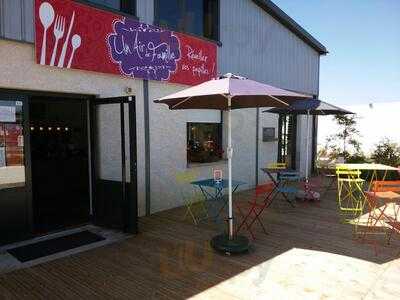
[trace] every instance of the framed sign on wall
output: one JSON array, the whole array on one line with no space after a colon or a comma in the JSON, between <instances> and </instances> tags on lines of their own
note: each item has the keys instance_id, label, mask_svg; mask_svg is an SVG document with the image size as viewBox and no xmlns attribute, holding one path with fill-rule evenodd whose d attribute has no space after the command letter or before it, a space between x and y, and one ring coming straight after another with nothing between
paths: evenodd
<instances>
[{"instance_id":1,"label":"framed sign on wall","mask_svg":"<svg viewBox=\"0 0 400 300\"><path fill-rule=\"evenodd\" d=\"M266 127L262 128L262 138L263 142L265 142L276 141L277 139L275 135L275 128L273 127Z\"/></svg>"}]
</instances>

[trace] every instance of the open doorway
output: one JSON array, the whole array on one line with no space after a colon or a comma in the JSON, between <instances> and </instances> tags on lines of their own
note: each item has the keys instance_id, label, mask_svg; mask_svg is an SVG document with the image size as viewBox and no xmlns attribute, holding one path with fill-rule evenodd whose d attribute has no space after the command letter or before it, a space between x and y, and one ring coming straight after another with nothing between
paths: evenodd
<instances>
[{"instance_id":1,"label":"open doorway","mask_svg":"<svg viewBox=\"0 0 400 300\"><path fill-rule=\"evenodd\" d=\"M33 222L35 233L39 234L79 225L89 222L90 212L89 158L89 150L87 118L88 114L86 100L64 99L60 97L35 97L30 97L29 106L30 140L31 152L32 178Z\"/></svg>"}]
</instances>

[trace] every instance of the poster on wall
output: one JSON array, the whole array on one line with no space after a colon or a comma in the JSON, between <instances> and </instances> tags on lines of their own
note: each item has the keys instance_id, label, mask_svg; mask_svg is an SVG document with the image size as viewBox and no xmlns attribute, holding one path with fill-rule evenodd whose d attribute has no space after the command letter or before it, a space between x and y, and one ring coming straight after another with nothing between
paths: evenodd
<instances>
[{"instance_id":1,"label":"poster on wall","mask_svg":"<svg viewBox=\"0 0 400 300\"><path fill-rule=\"evenodd\" d=\"M195 85L216 77L217 71L217 44L184 34L171 31L143 23L133 19L69 0L35 0L35 25L36 33L35 38L36 60L38 64L47 65L62 68L68 68L121 75L136 78L169 82L190 85Z\"/></svg>"},{"instance_id":2,"label":"poster on wall","mask_svg":"<svg viewBox=\"0 0 400 300\"><path fill-rule=\"evenodd\" d=\"M5 136L6 158L6 165L8 166L23 165L23 127L18 124L5 124Z\"/></svg>"}]
</instances>

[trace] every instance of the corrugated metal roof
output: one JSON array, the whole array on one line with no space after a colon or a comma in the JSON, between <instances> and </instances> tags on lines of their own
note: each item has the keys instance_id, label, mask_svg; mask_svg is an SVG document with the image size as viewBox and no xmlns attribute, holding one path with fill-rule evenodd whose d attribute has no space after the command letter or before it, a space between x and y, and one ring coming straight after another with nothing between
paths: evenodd
<instances>
[{"instance_id":1,"label":"corrugated metal roof","mask_svg":"<svg viewBox=\"0 0 400 300\"><path fill-rule=\"evenodd\" d=\"M310 34L295 21L276 5L272 1L268 0L251 0L273 17L297 36L314 49L323 55L328 53L328 51L324 45L323 45Z\"/></svg>"}]
</instances>

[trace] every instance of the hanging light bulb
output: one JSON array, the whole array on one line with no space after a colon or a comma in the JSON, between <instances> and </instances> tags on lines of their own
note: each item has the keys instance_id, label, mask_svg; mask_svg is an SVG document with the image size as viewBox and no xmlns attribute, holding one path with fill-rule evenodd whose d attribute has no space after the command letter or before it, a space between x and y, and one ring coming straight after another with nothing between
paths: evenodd
<instances>
[{"instance_id":1,"label":"hanging light bulb","mask_svg":"<svg viewBox=\"0 0 400 300\"><path fill-rule=\"evenodd\" d=\"M38 128L41 130L39 131L43 131L43 127Z\"/></svg>"},{"instance_id":2,"label":"hanging light bulb","mask_svg":"<svg viewBox=\"0 0 400 300\"><path fill-rule=\"evenodd\" d=\"M62 129L59 127L58 126L56 130L59 131Z\"/></svg>"},{"instance_id":3,"label":"hanging light bulb","mask_svg":"<svg viewBox=\"0 0 400 300\"><path fill-rule=\"evenodd\" d=\"M48 127L48 130L51 131L52 129L52 127Z\"/></svg>"},{"instance_id":4,"label":"hanging light bulb","mask_svg":"<svg viewBox=\"0 0 400 300\"><path fill-rule=\"evenodd\" d=\"M31 129L29 130L34 131L35 128L33 126L29 128Z\"/></svg>"},{"instance_id":5,"label":"hanging light bulb","mask_svg":"<svg viewBox=\"0 0 400 300\"><path fill-rule=\"evenodd\" d=\"M67 127L65 127L65 131L68 131L70 129Z\"/></svg>"}]
</instances>

